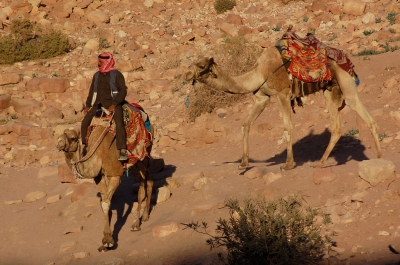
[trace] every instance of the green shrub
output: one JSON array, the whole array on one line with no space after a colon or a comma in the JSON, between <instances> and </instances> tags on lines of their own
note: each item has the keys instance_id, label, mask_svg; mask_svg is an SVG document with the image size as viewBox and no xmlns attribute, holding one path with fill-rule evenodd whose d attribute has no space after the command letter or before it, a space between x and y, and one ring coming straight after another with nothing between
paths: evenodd
<instances>
[{"instance_id":1,"label":"green shrub","mask_svg":"<svg viewBox=\"0 0 400 265\"><path fill-rule=\"evenodd\" d=\"M394 24L396 23L396 15L399 13L395 12L389 12L388 16L387 17L387 18L392 26Z\"/></svg>"},{"instance_id":2,"label":"green shrub","mask_svg":"<svg viewBox=\"0 0 400 265\"><path fill-rule=\"evenodd\" d=\"M218 14L220 14L232 9L236 6L236 0L215 0L214 4L214 8Z\"/></svg>"},{"instance_id":3,"label":"green shrub","mask_svg":"<svg viewBox=\"0 0 400 265\"><path fill-rule=\"evenodd\" d=\"M368 36L375 32L375 30L364 30L363 33L365 36Z\"/></svg>"},{"instance_id":4,"label":"green shrub","mask_svg":"<svg viewBox=\"0 0 400 265\"><path fill-rule=\"evenodd\" d=\"M51 58L66 53L69 48L68 37L59 31L52 30L45 33L33 23L27 19L17 19L11 21L10 34L2 37L0 37L0 64L12 64L18 61Z\"/></svg>"},{"instance_id":5,"label":"green shrub","mask_svg":"<svg viewBox=\"0 0 400 265\"><path fill-rule=\"evenodd\" d=\"M239 264L243 265L264 264L284 265L299 264L310 264L315 263L321 260L326 247L332 246L335 243L328 237L323 238L320 234L320 227L313 224L315 219L319 214L317 210L310 207L302 207L301 199L296 196L290 196L286 199L281 198L275 201L267 202L263 199L251 200L244 200L244 208L240 207L237 200L231 200L226 203L226 207L228 207L230 215L229 219L220 219L217 223L216 233L210 234L207 230L207 223L204 222L200 225L194 222L182 225L195 231L211 237L205 241L211 249L222 247L226 248L227 252L227 265ZM321 217L324 222L330 222L330 218L326 215ZM225 261L224 256L220 253L220 258Z\"/></svg>"},{"instance_id":6,"label":"green shrub","mask_svg":"<svg viewBox=\"0 0 400 265\"><path fill-rule=\"evenodd\" d=\"M352 128L352 129L348 131L343 135L346 136L353 136L358 134L359 132L359 130L357 129Z\"/></svg>"},{"instance_id":7,"label":"green shrub","mask_svg":"<svg viewBox=\"0 0 400 265\"><path fill-rule=\"evenodd\" d=\"M378 134L378 138L380 142L381 141L389 136L385 135L387 134L385 133L381 134Z\"/></svg>"},{"instance_id":8,"label":"green shrub","mask_svg":"<svg viewBox=\"0 0 400 265\"><path fill-rule=\"evenodd\" d=\"M280 31L281 29L281 27L280 26L276 26L271 29L274 31Z\"/></svg>"}]
</instances>

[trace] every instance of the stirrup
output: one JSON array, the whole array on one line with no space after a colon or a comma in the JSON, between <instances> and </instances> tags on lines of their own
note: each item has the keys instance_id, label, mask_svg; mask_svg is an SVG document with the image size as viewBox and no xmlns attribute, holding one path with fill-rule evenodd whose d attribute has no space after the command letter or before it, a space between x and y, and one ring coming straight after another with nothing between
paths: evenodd
<instances>
[{"instance_id":1,"label":"stirrup","mask_svg":"<svg viewBox=\"0 0 400 265\"><path fill-rule=\"evenodd\" d=\"M120 161L124 161L128 160L128 157L126 152L121 152L119 157L118 160Z\"/></svg>"}]
</instances>

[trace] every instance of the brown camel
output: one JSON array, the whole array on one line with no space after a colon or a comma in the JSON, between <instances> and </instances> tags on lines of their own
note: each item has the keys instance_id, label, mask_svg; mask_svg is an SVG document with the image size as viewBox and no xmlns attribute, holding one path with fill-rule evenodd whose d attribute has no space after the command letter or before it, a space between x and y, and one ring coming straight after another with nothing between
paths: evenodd
<instances>
[{"instance_id":1,"label":"brown camel","mask_svg":"<svg viewBox=\"0 0 400 265\"><path fill-rule=\"evenodd\" d=\"M295 164L293 156L292 143L291 100L302 95L297 94L292 91L292 85L285 67L283 67L284 62L278 50L273 46L265 49L258 59L253 67L249 71L237 76L229 76L214 62L213 58L202 58L198 61L190 66L190 70L186 74L186 80L198 81L218 90L230 93L237 94L253 93L255 96L255 103L246 121L243 126L243 154L239 169L244 169L248 167L249 152L248 141L250 127L269 103L271 96L276 96L280 104L283 116L284 132L287 144L287 160L280 170L289 170L294 168ZM352 109L356 111L367 124L373 137L377 151L378 158L382 158L382 152L379 141L375 122L366 109L360 99L354 79L349 73L340 68L334 60L329 60L331 73L333 78L328 90L326 85L319 87L316 83L311 83L305 86L303 95L312 94L322 89L330 116L331 126L331 135L329 143L321 159L314 167L322 167L341 135L341 131L339 117L339 112L345 103Z\"/></svg>"},{"instance_id":2,"label":"brown camel","mask_svg":"<svg viewBox=\"0 0 400 265\"><path fill-rule=\"evenodd\" d=\"M103 126L96 126L89 138L87 149L87 155L82 159L81 152L82 147L79 140L79 131L66 129L63 134L58 137L57 149L64 152L67 165L74 171L73 161L81 161L76 164L76 171L84 178L93 178L101 194L101 205L104 215L105 224L103 232L104 236L102 240L102 244L97 251L106 251L114 245L114 240L112 237L110 225L111 214L110 207L112 197L120 182L120 178L124 171L123 164L118 159L119 155L113 135ZM150 202L153 185L153 180L148 173L149 157L146 156L141 162L140 160L134 165L140 173L140 187L138 193L138 207L136 212L133 212L134 220L131 229L133 231L139 231L141 222L149 219ZM146 204L143 211L142 217L140 220L141 204L146 196ZM150 155L150 146L147 151Z\"/></svg>"}]
</instances>

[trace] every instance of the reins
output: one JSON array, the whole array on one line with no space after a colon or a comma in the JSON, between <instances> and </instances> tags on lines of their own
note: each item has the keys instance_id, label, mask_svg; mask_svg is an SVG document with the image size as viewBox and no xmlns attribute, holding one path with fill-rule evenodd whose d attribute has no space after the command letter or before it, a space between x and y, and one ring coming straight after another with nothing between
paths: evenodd
<instances>
[{"instance_id":1,"label":"reins","mask_svg":"<svg viewBox=\"0 0 400 265\"><path fill-rule=\"evenodd\" d=\"M269 75L259 87L257 90L261 88L268 80L271 76L275 74L280 68L284 66L289 62L292 61L290 60L292 59L288 60L282 64L276 69L273 71L271 75Z\"/></svg>"},{"instance_id":2,"label":"reins","mask_svg":"<svg viewBox=\"0 0 400 265\"><path fill-rule=\"evenodd\" d=\"M82 179L86 178L82 176L79 171L77 167L77 163L80 163L85 161L89 159L94 153L97 149L101 143L105 136L108 131L108 126L112 126L111 125L113 118L115 112L113 112L108 125L105 128L99 137L96 141L91 149L85 156L81 158L77 161L71 161L72 169L75 176L81 179Z\"/></svg>"}]
</instances>

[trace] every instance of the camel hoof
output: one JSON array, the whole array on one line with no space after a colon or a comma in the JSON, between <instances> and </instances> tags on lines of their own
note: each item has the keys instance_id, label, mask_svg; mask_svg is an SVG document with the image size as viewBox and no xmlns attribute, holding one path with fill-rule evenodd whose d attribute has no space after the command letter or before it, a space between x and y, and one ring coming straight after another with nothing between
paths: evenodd
<instances>
[{"instance_id":1,"label":"camel hoof","mask_svg":"<svg viewBox=\"0 0 400 265\"><path fill-rule=\"evenodd\" d=\"M282 171L285 171L293 169L295 165L293 164L287 165L289 164L286 164L280 167L281 172Z\"/></svg>"},{"instance_id":2,"label":"camel hoof","mask_svg":"<svg viewBox=\"0 0 400 265\"><path fill-rule=\"evenodd\" d=\"M315 168L322 168L323 164L324 163L318 163L312 166L310 167Z\"/></svg>"},{"instance_id":3,"label":"camel hoof","mask_svg":"<svg viewBox=\"0 0 400 265\"><path fill-rule=\"evenodd\" d=\"M131 230L133 232L139 231L142 229L139 227L133 227L132 225Z\"/></svg>"},{"instance_id":4,"label":"camel hoof","mask_svg":"<svg viewBox=\"0 0 400 265\"><path fill-rule=\"evenodd\" d=\"M97 249L99 253L100 252L107 252L108 251L107 247L103 246L101 246Z\"/></svg>"},{"instance_id":5,"label":"camel hoof","mask_svg":"<svg viewBox=\"0 0 400 265\"><path fill-rule=\"evenodd\" d=\"M248 165L244 165L240 164L238 167L238 170L244 170L248 168Z\"/></svg>"}]
</instances>

